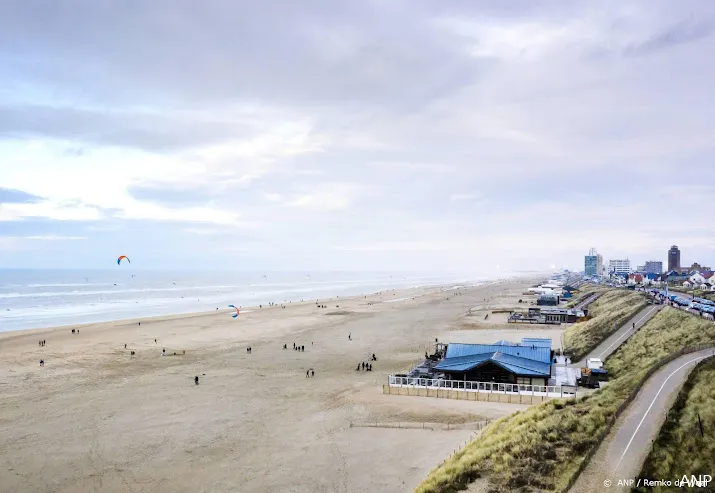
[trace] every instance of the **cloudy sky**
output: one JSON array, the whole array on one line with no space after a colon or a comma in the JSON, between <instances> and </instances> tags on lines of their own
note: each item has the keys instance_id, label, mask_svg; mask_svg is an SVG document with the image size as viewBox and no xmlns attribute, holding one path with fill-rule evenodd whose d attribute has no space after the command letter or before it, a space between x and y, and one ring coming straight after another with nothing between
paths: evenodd
<instances>
[{"instance_id":1,"label":"cloudy sky","mask_svg":"<svg viewBox=\"0 0 715 493\"><path fill-rule=\"evenodd\" d=\"M226 0L76 1L7 0L0 6L0 267L109 267L119 253L129 255L137 267L173 268L188 265L212 268L470 271L541 269L554 265L583 268L583 255L594 246L607 258L664 259L671 243L680 244L684 262L715 264L715 57L715 5L708 2L499 2L400 0L338 2L331 0L240 2Z\"/></svg>"}]
</instances>

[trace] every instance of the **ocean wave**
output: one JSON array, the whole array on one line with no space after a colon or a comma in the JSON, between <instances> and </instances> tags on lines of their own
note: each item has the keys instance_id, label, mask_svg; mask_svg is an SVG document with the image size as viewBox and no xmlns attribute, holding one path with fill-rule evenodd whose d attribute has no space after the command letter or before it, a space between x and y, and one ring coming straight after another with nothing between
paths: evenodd
<instances>
[{"instance_id":1,"label":"ocean wave","mask_svg":"<svg viewBox=\"0 0 715 493\"><path fill-rule=\"evenodd\" d=\"M389 285L396 288L408 286L412 287L412 283L420 278L408 280L388 282L384 279L321 281L307 283L296 281L291 282L238 285L210 285L206 286L176 285L169 287L149 287L122 289L127 283L114 283L98 284L105 286L114 286L119 289L58 291L23 292L0 293L0 299L63 297L74 297L96 295L120 295L136 293L187 292L196 292L214 290L245 289L249 288L270 295L275 295L286 292L309 292L323 290L343 289L347 286L355 287L360 286ZM89 286L84 284L53 284L45 286L65 286L70 287ZM289 289L273 290L266 290L266 288L282 288ZM28 287L44 285L28 285Z\"/></svg>"},{"instance_id":2,"label":"ocean wave","mask_svg":"<svg viewBox=\"0 0 715 493\"><path fill-rule=\"evenodd\" d=\"M106 290L70 291L53 291L49 292L19 293L18 292L10 293L0 294L0 299L44 297L81 296L91 295L114 294L139 293L162 292L180 292L215 289L236 289L240 286L197 286L193 287L189 286L187 287L155 288L123 289ZM121 287L118 283L117 287Z\"/></svg>"}]
</instances>

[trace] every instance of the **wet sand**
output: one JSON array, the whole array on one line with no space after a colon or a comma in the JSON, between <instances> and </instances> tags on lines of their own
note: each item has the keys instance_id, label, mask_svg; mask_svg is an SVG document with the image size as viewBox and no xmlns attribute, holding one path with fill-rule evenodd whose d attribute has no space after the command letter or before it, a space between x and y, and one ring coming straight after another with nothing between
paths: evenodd
<instances>
[{"instance_id":1,"label":"wet sand","mask_svg":"<svg viewBox=\"0 0 715 493\"><path fill-rule=\"evenodd\" d=\"M491 305L513 306L533 279L451 290L433 287L385 292L380 295L325 301L326 310L311 302L255 310L232 319L227 309L214 313L144 319L78 326L80 333L72 335L70 327L0 334L0 491L45 492L306 492L410 492L433 468L471 437L478 420L500 417L524 407L514 405L383 395L380 388L389 374L407 370L435 341L483 342L527 336L551 336L558 347L561 328L538 329L527 326L470 331L456 329L469 308ZM434 430L361 427L366 423L390 423L432 424ZM354 367L374 353L379 357L371 372L357 372ZM460 425L448 431L436 426L448 423ZM293 343L306 346L304 352L293 351ZM308 368L314 368L316 377L306 378ZM47 346L39 347L38 340L47 339Z\"/></svg>"}]
</instances>

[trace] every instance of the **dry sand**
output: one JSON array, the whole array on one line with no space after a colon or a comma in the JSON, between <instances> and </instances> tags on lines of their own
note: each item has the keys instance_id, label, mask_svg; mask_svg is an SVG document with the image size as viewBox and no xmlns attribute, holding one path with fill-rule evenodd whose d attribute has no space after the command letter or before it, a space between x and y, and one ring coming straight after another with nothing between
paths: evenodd
<instances>
[{"instance_id":1,"label":"dry sand","mask_svg":"<svg viewBox=\"0 0 715 493\"><path fill-rule=\"evenodd\" d=\"M446 291L439 288L422 288L326 302L328 309L318 309L313 301L255 310L234 320L225 312L146 319L79 326L79 334L72 335L70 328L0 333L0 492L7 492L277 492L410 492L430 471L473 435L476 420L500 417L526 406L382 395L381 386L389 374L407 370L435 341L486 342L501 339L519 339L526 335L552 337L558 347L561 329L524 326L475 331L453 330L471 307L481 308L498 300L500 306L514 306L532 280L504 283ZM375 423L431 424L434 430L361 427ZM371 372L357 372L354 367L374 352L379 357ZM293 343L305 346L305 352L292 351ZM308 367L316 370L314 378L305 378ZM446 422L459 429L440 429ZM193 384L194 375L201 377L199 386ZM47 339L46 347L37 346L40 339ZM161 357L163 347L170 356Z\"/></svg>"}]
</instances>

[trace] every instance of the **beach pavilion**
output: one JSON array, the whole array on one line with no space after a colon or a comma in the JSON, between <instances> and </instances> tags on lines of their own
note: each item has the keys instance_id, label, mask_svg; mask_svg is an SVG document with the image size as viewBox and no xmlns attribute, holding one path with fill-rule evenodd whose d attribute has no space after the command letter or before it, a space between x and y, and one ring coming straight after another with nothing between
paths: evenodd
<instances>
[{"instance_id":1,"label":"beach pavilion","mask_svg":"<svg viewBox=\"0 0 715 493\"><path fill-rule=\"evenodd\" d=\"M445 374L446 378L453 380L504 383L524 385L547 385L551 375L552 352L550 339L523 338L520 344L507 341L499 341L494 344L448 344L444 359L434 366L433 371Z\"/></svg>"}]
</instances>

